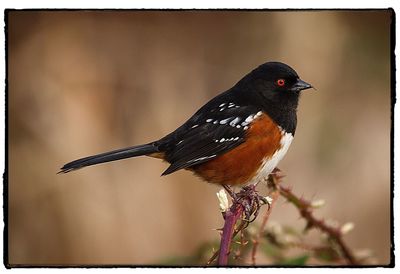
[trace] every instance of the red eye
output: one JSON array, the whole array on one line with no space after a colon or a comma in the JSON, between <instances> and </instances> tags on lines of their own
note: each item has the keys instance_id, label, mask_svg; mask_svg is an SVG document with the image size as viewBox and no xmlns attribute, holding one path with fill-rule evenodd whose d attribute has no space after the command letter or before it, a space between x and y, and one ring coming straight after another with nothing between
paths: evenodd
<instances>
[{"instance_id":1,"label":"red eye","mask_svg":"<svg viewBox=\"0 0 400 274\"><path fill-rule=\"evenodd\" d=\"M283 87L285 84L285 80L283 79L278 79L276 82L276 83L278 86Z\"/></svg>"}]
</instances>

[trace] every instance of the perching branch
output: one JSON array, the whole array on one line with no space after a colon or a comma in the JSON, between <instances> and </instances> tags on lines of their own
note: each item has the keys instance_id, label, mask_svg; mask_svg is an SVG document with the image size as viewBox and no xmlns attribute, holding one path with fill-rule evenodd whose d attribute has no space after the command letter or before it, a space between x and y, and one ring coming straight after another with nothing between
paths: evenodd
<instances>
[{"instance_id":1,"label":"perching branch","mask_svg":"<svg viewBox=\"0 0 400 274\"><path fill-rule=\"evenodd\" d=\"M246 228L248 224L255 220L258 214L260 206L269 202L263 197L261 197L255 189L255 185L252 185L241 188L243 189L238 193L232 192L230 188L225 186L225 189L230 193L233 203L228 209L228 203L225 192L223 195L220 191L217 195L220 200L220 205L225 221L222 231L220 246L219 250L215 252L209 260L207 264L211 264L218 255L218 265L227 265L232 239L236 236L238 232ZM242 221L236 230L235 225L240 218Z\"/></svg>"},{"instance_id":2,"label":"perching branch","mask_svg":"<svg viewBox=\"0 0 400 274\"><path fill-rule=\"evenodd\" d=\"M236 235L246 227L248 221L242 220L240 224L234 231L232 237L231 235L231 240L236 237ZM220 249L218 249L218 250L214 252L210 259L208 260L207 265L210 265L219 255Z\"/></svg>"},{"instance_id":3,"label":"perching branch","mask_svg":"<svg viewBox=\"0 0 400 274\"><path fill-rule=\"evenodd\" d=\"M282 196L286 198L288 202L292 203L299 211L301 216L307 221L307 229L316 228L327 234L332 239L336 242L342 253L347 262L352 265L356 265L357 261L345 243L342 238L343 234L339 228L332 227L322 220L316 218L313 214L311 203L302 198L297 197L289 188L276 184L276 187L279 191Z\"/></svg>"},{"instance_id":4,"label":"perching branch","mask_svg":"<svg viewBox=\"0 0 400 274\"><path fill-rule=\"evenodd\" d=\"M301 217L305 219L307 223L306 229L316 228L327 234L338 247L341 254L348 264L354 265L358 263L352 253L343 240L343 235L345 232L343 229L331 226L322 220L316 218L313 213L314 204L302 198L297 197L289 188L279 185L283 176L278 175L279 171L278 169L274 173L269 176L267 181L269 187L272 191L267 199L259 196L254 186L245 187L238 193L230 193L233 198L233 204L229 207L227 199L220 199L220 205L225 221L221 237L220 247L207 262L209 266L218 256L218 265L222 266L227 265L230 252L231 244L232 240L239 232L244 230L250 222L254 221L257 215L261 205L268 202L269 206L267 212L265 213L259 230L253 241L251 253L251 261L254 266L256 263L256 253L262 237L272 209L280 195L284 197L287 201L295 206L299 210ZM242 222L236 228L235 226L239 219ZM221 193L217 194L220 198Z\"/></svg>"},{"instance_id":5,"label":"perching branch","mask_svg":"<svg viewBox=\"0 0 400 274\"><path fill-rule=\"evenodd\" d=\"M241 204L233 204L225 214L225 221L224 226L222 232L220 247L218 261L218 265L223 266L223 265L227 265L230 251L230 248L232 237L234 231L234 227L237 221L242 215L244 208Z\"/></svg>"}]
</instances>

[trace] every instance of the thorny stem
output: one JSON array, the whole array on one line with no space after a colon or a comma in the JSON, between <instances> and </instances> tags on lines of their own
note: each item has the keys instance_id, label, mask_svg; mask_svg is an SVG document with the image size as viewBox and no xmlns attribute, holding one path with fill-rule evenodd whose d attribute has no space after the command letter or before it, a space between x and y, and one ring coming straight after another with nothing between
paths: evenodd
<instances>
[{"instance_id":1,"label":"thorny stem","mask_svg":"<svg viewBox=\"0 0 400 274\"><path fill-rule=\"evenodd\" d=\"M262 203L260 202L264 202L264 198L258 195L258 193L255 189L255 186L246 186L238 193L230 193L233 203L231 207L225 212L223 214L225 220L223 229L222 230L221 241L219 251L214 254L207 264L210 264L218 255L218 265L227 265L230 251L230 247L232 240L240 230L241 231L246 228L249 223L253 221L257 216ZM242 221L238 228L235 231L235 224L240 218ZM232 190L228 187L226 187L227 192Z\"/></svg>"},{"instance_id":2,"label":"thorny stem","mask_svg":"<svg viewBox=\"0 0 400 274\"><path fill-rule=\"evenodd\" d=\"M237 221L241 216L244 210L243 206L239 204L234 204L225 214L225 221L221 238L220 249L218 259L218 265L227 265L230 251L230 247L232 239L232 235L234 231L234 227Z\"/></svg>"},{"instance_id":3,"label":"thorny stem","mask_svg":"<svg viewBox=\"0 0 400 274\"><path fill-rule=\"evenodd\" d=\"M243 220L242 221L238 228L236 229L235 230L231 238L232 240L238 233L238 232L242 231L245 227L247 225L247 221ZM219 254L219 250L220 252L219 248L218 250L214 252L214 253L209 260L208 259L207 265L209 265L216 259Z\"/></svg>"},{"instance_id":4,"label":"thorny stem","mask_svg":"<svg viewBox=\"0 0 400 274\"><path fill-rule=\"evenodd\" d=\"M312 212L312 208L310 202L296 196L292 192L289 188L276 184L276 187L282 196L286 198L288 202L292 203L299 210L300 214L307 222L307 229L315 227L328 234L330 238L334 240L337 244L341 251L344 257L349 264L353 265L357 264L357 261L343 240L341 231L338 229L327 224L322 220L315 218Z\"/></svg>"},{"instance_id":5,"label":"thorny stem","mask_svg":"<svg viewBox=\"0 0 400 274\"><path fill-rule=\"evenodd\" d=\"M272 203L265 214L258 234L256 238L253 242L252 257L252 264L255 265L256 253L259 243L273 207L280 194L282 196L287 199L286 200L294 205L299 211L301 216L307 221L307 225L306 229L317 228L328 235L332 239L335 241L348 264L356 265L358 262L350 250L344 242L342 237L343 235L340 229L331 226L327 224L322 220L315 218L312 212L312 207L310 202L302 198L297 197L290 189L279 184L283 176L276 174L280 170L276 170L277 172L270 175L268 181L272 186L274 190L270 195L273 198ZM248 220L243 219L237 229L234 229L236 223L245 211L244 204L234 202L234 203L225 214L225 221L222 233L220 249L216 251L208 261L206 265L210 265L216 258L218 255L218 265L227 265L230 247L232 239L236 236L238 232L246 228L249 222Z\"/></svg>"}]
</instances>

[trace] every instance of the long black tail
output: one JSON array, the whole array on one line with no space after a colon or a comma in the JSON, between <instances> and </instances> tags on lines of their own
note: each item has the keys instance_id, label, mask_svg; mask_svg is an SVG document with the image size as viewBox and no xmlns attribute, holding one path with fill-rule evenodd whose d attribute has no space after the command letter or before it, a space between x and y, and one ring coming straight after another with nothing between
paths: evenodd
<instances>
[{"instance_id":1,"label":"long black tail","mask_svg":"<svg viewBox=\"0 0 400 274\"><path fill-rule=\"evenodd\" d=\"M79 169L84 167L93 165L122 159L144 155L148 155L150 154L159 152L158 147L155 143L150 143L148 144L142 145L120 149L108 152L79 159L71 162L64 165L58 173L65 173Z\"/></svg>"}]
</instances>

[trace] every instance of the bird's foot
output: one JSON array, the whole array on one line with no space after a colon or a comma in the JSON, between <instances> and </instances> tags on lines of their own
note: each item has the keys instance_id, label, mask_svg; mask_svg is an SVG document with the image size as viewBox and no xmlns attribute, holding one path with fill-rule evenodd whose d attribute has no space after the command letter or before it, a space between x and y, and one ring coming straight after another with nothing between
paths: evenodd
<instances>
[{"instance_id":1,"label":"bird's foot","mask_svg":"<svg viewBox=\"0 0 400 274\"><path fill-rule=\"evenodd\" d=\"M250 185L243 187L237 194L228 186L224 186L225 190L228 192L231 197L234 206L239 206L243 207L244 217L244 221L246 221L247 225L252 222L257 218L260 209L262 205L269 204L268 200L264 197L258 194L258 192L256 189L256 185Z\"/></svg>"}]
</instances>

